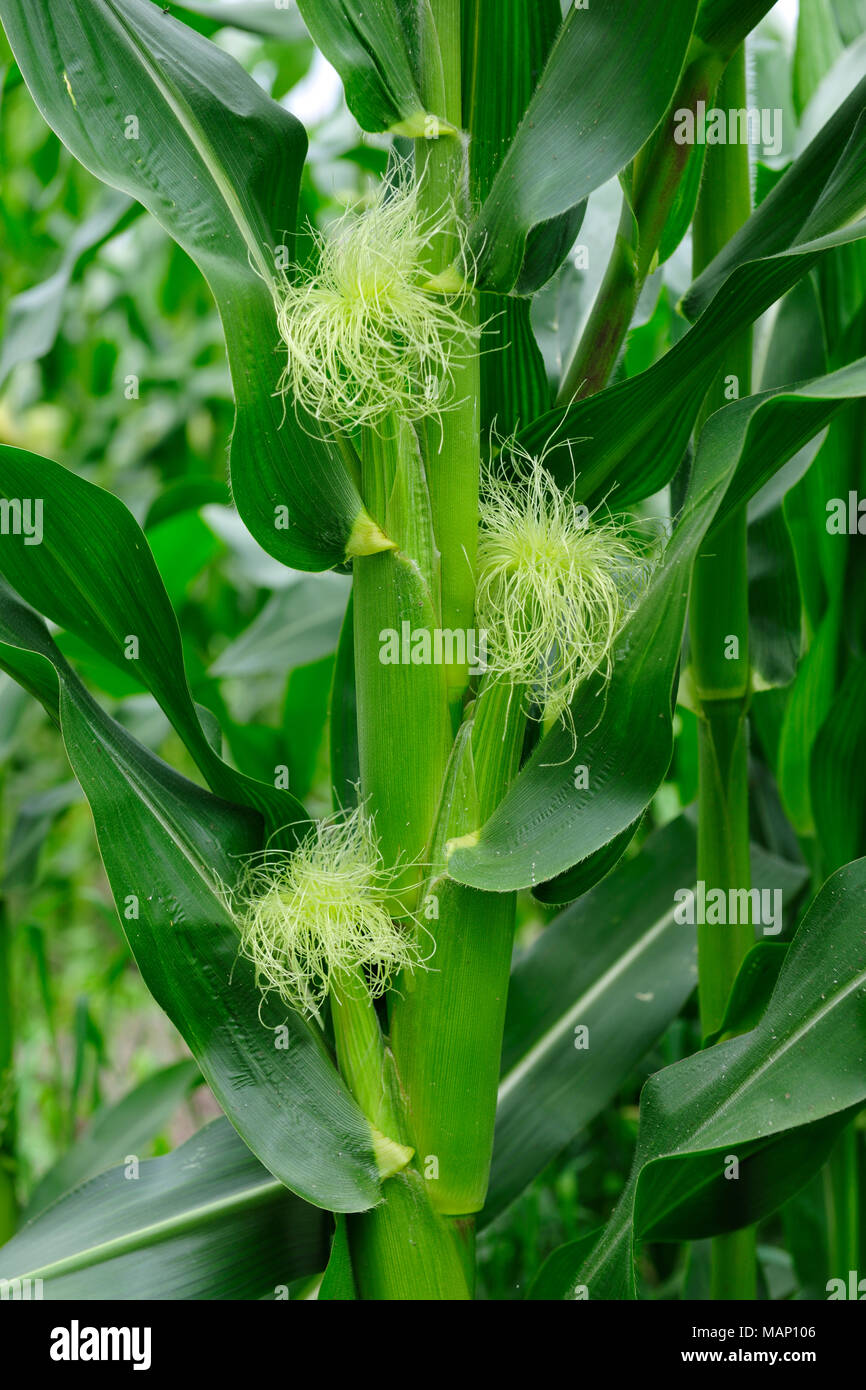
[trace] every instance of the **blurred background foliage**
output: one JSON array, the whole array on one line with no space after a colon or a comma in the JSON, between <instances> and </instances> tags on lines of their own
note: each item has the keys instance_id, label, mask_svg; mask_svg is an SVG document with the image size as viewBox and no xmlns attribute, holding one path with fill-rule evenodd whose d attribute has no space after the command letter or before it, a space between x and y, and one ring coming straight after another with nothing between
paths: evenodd
<instances>
[{"instance_id":1,"label":"blurred background foliage","mask_svg":"<svg viewBox=\"0 0 866 1390\"><path fill-rule=\"evenodd\" d=\"M194 699L220 717L232 761L251 774L287 766L291 785L315 813L330 808L326 721L333 656L350 582L344 576L292 574L267 556L243 529L228 497L225 460L233 410L221 328L208 288L191 260L135 204L102 186L76 163L42 121L0 36L0 440L50 456L122 498L145 529L179 620ZM2 799L2 914L14 996L17 1180L23 1203L97 1111L158 1074L170 1078L136 1130L138 1157L168 1151L219 1110L207 1091L170 1067L189 1054L138 978L116 919L85 804L70 776L57 733L37 706L3 675L0 679L0 795ZM626 1181L636 1137L639 1090L647 1075L701 1047L693 1000L594 1123L479 1237L479 1295L497 1299L520 1298L550 1250L606 1219ZM191 2L171 8L237 57L263 87L302 118L311 139L302 192L302 223L319 228L367 195L386 167L387 142L361 133L346 107L337 76L310 44L297 13L254 4L225 6L250 27L223 27L212 18L213 4ZM756 168L756 199L769 191L825 108L866 71L862 15L840 2L826 76L819 82L785 4L772 12L749 42L753 103L785 112L780 157ZM799 651L800 597L790 544L778 530L779 496L752 528L755 548L754 643L766 657L767 707L757 725L773 730L773 701L793 676ZM534 328L553 382L598 288L620 210L616 182L593 195L578 247L533 305ZM199 774L149 695L78 639L60 633L59 642L100 698L143 741L196 781ZM626 377L647 369L686 329L674 306L690 281L689 237L648 281L617 373ZM761 1230L763 1296L786 1297L805 1280L796 1276L797 1238L822 1200L819 1180L800 1198L795 1221L783 1210ZM675 762L631 854L648 834L692 804L697 788L695 718L679 708ZM705 1249L647 1246L641 1266L648 1296L701 1296L707 1276ZM753 826L766 847L797 861L802 855L760 755L753 776ZM771 311L756 333L756 361L777 364L785 324ZM517 950L524 948L554 912L523 894ZM833 254L828 275L864 273L859 245ZM816 290L808 280L789 313L809 315ZM310 253L309 232L298 237L297 259Z\"/></svg>"}]
</instances>

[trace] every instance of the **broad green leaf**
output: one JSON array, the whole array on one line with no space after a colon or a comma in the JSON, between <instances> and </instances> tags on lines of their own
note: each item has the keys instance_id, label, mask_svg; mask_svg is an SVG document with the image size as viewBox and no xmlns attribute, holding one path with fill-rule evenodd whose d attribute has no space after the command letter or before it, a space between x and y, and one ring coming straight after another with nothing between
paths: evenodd
<instances>
[{"instance_id":1,"label":"broad green leaf","mask_svg":"<svg viewBox=\"0 0 866 1390\"><path fill-rule=\"evenodd\" d=\"M36 1218L0 1250L0 1277L7 1280L41 1279L44 1299L129 1300L257 1299L277 1296L277 1290L296 1278L319 1271L327 1259L329 1216L285 1190L257 1161L224 1120L215 1121L169 1156L142 1161L134 1178L124 1164L81 1185Z\"/></svg>"},{"instance_id":2,"label":"broad green leaf","mask_svg":"<svg viewBox=\"0 0 866 1390\"><path fill-rule=\"evenodd\" d=\"M181 1061L160 1069L116 1102L106 1106L96 1113L85 1130L38 1183L27 1205L24 1219L28 1223L63 1195L107 1169L127 1162L129 1156L138 1157L140 1148L150 1143L170 1119L180 1104L201 1080L201 1075L194 1061Z\"/></svg>"},{"instance_id":3,"label":"broad green leaf","mask_svg":"<svg viewBox=\"0 0 866 1390\"><path fill-rule=\"evenodd\" d=\"M729 57L768 11L772 9L775 0L701 0L695 30L697 36L724 56Z\"/></svg>"},{"instance_id":4,"label":"broad green leaf","mask_svg":"<svg viewBox=\"0 0 866 1390\"><path fill-rule=\"evenodd\" d=\"M244 1140L273 1174L307 1199L335 1210L363 1210L377 1199L378 1177L369 1125L348 1094L335 1069L320 1034L295 1014L263 1003L249 963L239 956L237 935L225 897L236 881L240 859L262 847L256 814L220 800L181 777L141 745L96 705L63 659L41 621L4 585L0 585L0 665L40 695L33 667L42 667L41 694L52 683L67 755L92 809L101 853L124 931L148 989L184 1037L212 1091Z\"/></svg>"},{"instance_id":5,"label":"broad green leaf","mask_svg":"<svg viewBox=\"0 0 866 1390\"><path fill-rule=\"evenodd\" d=\"M647 593L624 625L615 649L613 675L606 691L593 679L580 687L571 708L578 742L560 725L544 738L473 845L456 849L449 860L449 873L461 882L495 891L543 883L597 853L632 826L649 803L668 768L672 751L671 692L681 644L691 563L733 481L742 501L765 480L766 454L749 448L751 431L761 427L763 413L785 408L771 395L738 401L713 414L702 433L683 510ZM574 774L579 766L587 766L589 786ZM866 387L866 376L860 375L857 390ZM821 395L818 410L826 409Z\"/></svg>"},{"instance_id":6,"label":"broad green leaf","mask_svg":"<svg viewBox=\"0 0 866 1390\"><path fill-rule=\"evenodd\" d=\"M590 504L608 496L612 505L620 508L653 494L671 481L682 461L706 390L724 358L725 345L811 269L823 252L866 236L866 220L785 254L750 263L734 272L694 327L648 370L564 410L552 411L519 436L524 447L537 454L552 440L545 462L564 487L576 482L580 498ZM824 427L846 400L862 394L863 359L813 384L819 404L812 408L758 422L758 429L766 423L775 455L756 456L746 472L755 479L744 492L736 488L724 505L727 512L761 486L781 464ZM809 386L784 388L794 397L801 391L808 402ZM753 397L736 402L746 412Z\"/></svg>"},{"instance_id":7,"label":"broad green leaf","mask_svg":"<svg viewBox=\"0 0 866 1390\"><path fill-rule=\"evenodd\" d=\"M23 499L38 500L42 508L41 541L34 545L23 527L6 537L0 554L0 572L30 605L87 642L123 670L132 671L151 692L173 724L215 792L254 807L264 814L271 829L307 819L303 808L288 791L242 776L217 757L199 721L186 680L179 627L146 538L125 506L111 494L50 461L22 450L0 446L0 495L12 508Z\"/></svg>"},{"instance_id":8,"label":"broad green leaf","mask_svg":"<svg viewBox=\"0 0 866 1390\"><path fill-rule=\"evenodd\" d=\"M324 574L301 578L287 588L276 593L251 625L223 651L211 669L211 675L222 678L287 672L293 668L311 663L335 651L345 612L350 582L341 575Z\"/></svg>"},{"instance_id":9,"label":"broad green leaf","mask_svg":"<svg viewBox=\"0 0 866 1390\"><path fill-rule=\"evenodd\" d=\"M610 841L593 854L558 876L534 888L533 895L538 901L556 906L572 903L605 877L621 860L638 831L643 819L643 814Z\"/></svg>"},{"instance_id":10,"label":"broad green leaf","mask_svg":"<svg viewBox=\"0 0 866 1390\"><path fill-rule=\"evenodd\" d=\"M325 5L319 0L298 0L298 7L316 45L342 77L348 106L364 130L372 131L396 130L405 135L423 136L425 132L425 106L419 91L414 70L409 31L410 10L394 0L364 0L363 5L350 0L331 0Z\"/></svg>"},{"instance_id":11,"label":"broad green leaf","mask_svg":"<svg viewBox=\"0 0 866 1390\"><path fill-rule=\"evenodd\" d=\"M751 498L770 480L780 467L827 426L851 402L866 396L866 357L840 370L797 387L784 387L747 398L726 409L725 416L732 431L741 429L743 420L748 423L737 470L716 519L717 525Z\"/></svg>"},{"instance_id":12,"label":"broad green leaf","mask_svg":"<svg viewBox=\"0 0 866 1390\"><path fill-rule=\"evenodd\" d=\"M307 143L302 127L223 51L147 0L45 0L36 10L24 0L0 0L0 15L19 66L43 116L80 162L99 178L141 202L194 260L210 283L222 318L238 413L232 438L232 479L235 502L250 530L270 554L296 568L325 569L342 560L363 506L337 446L275 394L280 371L274 302L276 248L292 241L296 226L298 186Z\"/></svg>"},{"instance_id":13,"label":"broad green leaf","mask_svg":"<svg viewBox=\"0 0 866 1390\"><path fill-rule=\"evenodd\" d=\"M483 1220L492 1221L605 1106L694 990L696 979L696 930L674 923L674 892L695 883L696 836L691 823L681 817L650 837L635 856L551 922L513 967L508 997L491 1176Z\"/></svg>"},{"instance_id":14,"label":"broad green leaf","mask_svg":"<svg viewBox=\"0 0 866 1390\"><path fill-rule=\"evenodd\" d=\"M866 743L866 659L861 657L850 666L812 745L810 768L811 807L825 861L830 870L835 870L863 851L866 828L860 755Z\"/></svg>"},{"instance_id":15,"label":"broad green leaf","mask_svg":"<svg viewBox=\"0 0 866 1390\"><path fill-rule=\"evenodd\" d=\"M787 953L787 943L762 941L755 944L745 957L736 976L720 1027L705 1039L704 1046L708 1047L725 1038L749 1031L758 1024L774 988ZM752 887L759 888L764 886L752 878Z\"/></svg>"},{"instance_id":16,"label":"broad green leaf","mask_svg":"<svg viewBox=\"0 0 866 1390\"><path fill-rule=\"evenodd\" d=\"M625 1079L680 1010L697 983L695 928L674 921L675 891L695 885L696 837L692 823L682 816L648 838L640 852L553 921L514 965L509 991L492 1172L484 1219L493 1219L610 1101ZM753 853L753 886L800 886L807 872L757 851Z\"/></svg>"},{"instance_id":17,"label":"broad green leaf","mask_svg":"<svg viewBox=\"0 0 866 1390\"><path fill-rule=\"evenodd\" d=\"M852 1117L855 1107L778 1137L741 1146L736 1156L740 1165L737 1181L719 1176L726 1160L716 1153L688 1159L687 1164L671 1165L664 1175L667 1185L654 1192L657 1212L647 1215L646 1236L654 1241L701 1242L713 1234L725 1234L752 1224L771 1210L784 1204L829 1157L840 1132ZM598 1247L607 1234L595 1231L553 1252L530 1290L529 1297L551 1300L596 1299L623 1301L636 1298L633 1271L621 1263L587 1281L594 1271ZM709 1294L691 1272L685 1298L708 1298Z\"/></svg>"},{"instance_id":18,"label":"broad green leaf","mask_svg":"<svg viewBox=\"0 0 866 1390\"><path fill-rule=\"evenodd\" d=\"M85 221L79 225L66 246L57 269L45 280L15 296L5 308L3 338L0 347L0 387L17 364L38 360L50 351L57 338L68 287L87 260L101 245L124 228L137 215L138 209L130 216L131 203L127 197L112 193L104 198Z\"/></svg>"},{"instance_id":19,"label":"broad green leaf","mask_svg":"<svg viewBox=\"0 0 866 1390\"><path fill-rule=\"evenodd\" d=\"M695 18L696 0L674 0L663 6L631 6L626 10L615 0L594 0L590 8L571 8L559 33L532 100L478 216L470 229L470 245L477 262L477 284L506 294L515 287L523 265L530 231L566 213L628 164L662 119L682 68Z\"/></svg>"},{"instance_id":20,"label":"broad green leaf","mask_svg":"<svg viewBox=\"0 0 866 1390\"><path fill-rule=\"evenodd\" d=\"M304 28L296 7L285 3L277 5L274 0L170 0L170 8L188 22L193 19L193 27L209 35L222 27L229 26L263 36L288 42L296 40L304 34Z\"/></svg>"},{"instance_id":21,"label":"broad green leaf","mask_svg":"<svg viewBox=\"0 0 866 1390\"><path fill-rule=\"evenodd\" d=\"M587 1286L590 1298L634 1298L632 1249L643 1237L670 1238L687 1223L694 1237L737 1228L771 1212L822 1163L840 1127L866 1099L866 943L862 918L866 899L866 859L849 864L826 883L799 927L762 1020L753 1031L705 1050L656 1074L643 1088L637 1152L630 1182L594 1251L572 1271L570 1287ZM741 1181L726 1181L723 1171L728 1154L740 1156Z\"/></svg>"},{"instance_id":22,"label":"broad green leaf","mask_svg":"<svg viewBox=\"0 0 866 1390\"><path fill-rule=\"evenodd\" d=\"M863 157L866 146L866 81L865 77L840 105L736 235L727 244L692 285L682 304L685 312L692 321L704 312L732 271L757 258L773 257L792 247L815 241L855 221L866 208L866 162Z\"/></svg>"},{"instance_id":23,"label":"broad green leaf","mask_svg":"<svg viewBox=\"0 0 866 1390\"><path fill-rule=\"evenodd\" d=\"M682 460L701 404L712 379L723 363L727 345L810 271L825 254L866 237L866 220L854 220L866 203L866 120L862 120L865 82L844 103L739 232L693 286L683 302L687 315L698 320L661 360L644 373L568 407L551 412L521 434L522 445L536 454L556 438L546 461L568 483L578 474L582 501L598 500L614 491L617 506L648 496L671 480Z\"/></svg>"}]
</instances>

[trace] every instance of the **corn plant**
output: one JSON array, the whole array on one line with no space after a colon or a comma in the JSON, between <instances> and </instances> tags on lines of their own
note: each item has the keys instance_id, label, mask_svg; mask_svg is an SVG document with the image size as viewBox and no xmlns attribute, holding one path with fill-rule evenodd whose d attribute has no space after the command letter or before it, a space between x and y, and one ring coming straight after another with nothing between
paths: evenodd
<instances>
[{"instance_id":1,"label":"corn plant","mask_svg":"<svg viewBox=\"0 0 866 1390\"><path fill-rule=\"evenodd\" d=\"M308 143L301 124L199 28L219 6L127 0L0 0L0 16L18 69L47 123L91 174L146 209L199 267L219 308L236 404L229 454L233 503L257 545L291 571L351 573L351 597L337 646L329 715L330 814L312 817L282 764L243 771L223 751L218 721L191 696L177 620L143 531L121 500L58 463L6 445L0 463L0 665L47 709L87 799L121 923L147 988L183 1036L225 1116L127 1184L123 1167L70 1158L0 1254L2 1277L43 1279L46 1297L279 1297L316 1287L318 1299L471 1299L476 1293L476 1236L603 1112L699 990L698 1046L655 1070L643 1088L633 1168L607 1221L555 1250L532 1284L532 1298L631 1299L656 1293L636 1272L640 1247L710 1241L706 1283L680 1271L683 1296L752 1299L760 1289L756 1226L830 1173L831 1275L858 1267L859 1113L866 1102L866 859L855 753L863 734L863 607L855 602L865 329L866 79L826 95L798 146L757 167L748 142L775 135L749 97L747 41L771 0L496 0L298 0L298 10L386 171L346 213L320 229L301 226L297 208ZM168 718L201 776L183 777L109 714L77 673L48 622L137 678ZM562 324L569 350L546 362L536 337L545 305L566 315L587 207L618 179L621 214L589 314ZM854 7L803 0L794 80L802 113L840 51L858 36ZM695 732L697 814L662 813L672 759L689 756L684 727ZM515 954L516 910L530 895L559 914ZM296 12L250 4L247 24L279 39Z\"/></svg>"}]
</instances>

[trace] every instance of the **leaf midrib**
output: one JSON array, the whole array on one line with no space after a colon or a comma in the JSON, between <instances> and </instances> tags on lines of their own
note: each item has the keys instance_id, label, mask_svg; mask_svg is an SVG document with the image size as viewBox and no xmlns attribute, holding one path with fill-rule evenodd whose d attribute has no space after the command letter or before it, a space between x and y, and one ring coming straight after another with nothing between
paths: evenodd
<instances>
[{"instance_id":1,"label":"leaf midrib","mask_svg":"<svg viewBox=\"0 0 866 1390\"><path fill-rule=\"evenodd\" d=\"M666 931L673 921L675 908L672 907L635 943L607 969L533 1045L500 1083L497 1102L500 1107L510 1093L524 1078L561 1040L569 1032L575 1018L586 1012L629 967Z\"/></svg>"},{"instance_id":2,"label":"leaf midrib","mask_svg":"<svg viewBox=\"0 0 866 1390\"><path fill-rule=\"evenodd\" d=\"M97 1265L135 1250L152 1246L212 1221L262 1204L285 1188L276 1179L269 1179L226 1197L203 1203L187 1209L182 1214L141 1226L126 1234L87 1248L49 1264L7 1278L55 1278Z\"/></svg>"},{"instance_id":3,"label":"leaf midrib","mask_svg":"<svg viewBox=\"0 0 866 1390\"><path fill-rule=\"evenodd\" d=\"M712 1115L695 1129L688 1132L685 1141L691 1143L706 1130L737 1100L749 1090L765 1073L771 1067L838 1006L850 994L866 984L866 967L843 988L824 1000L823 1004L807 1015L800 1025L782 1043L771 1051L760 1066L751 1072L713 1111ZM784 1125L782 1129L770 1129L752 1138L764 1138L791 1128L795 1128L810 1121L799 1119L793 1124ZM766 1016L760 1027L767 1027ZM671 1154L679 1153L682 1149L672 1150ZM720 1139L718 1144L723 1144L726 1140ZM662 1158L669 1155L662 1154L656 1157Z\"/></svg>"},{"instance_id":4,"label":"leaf midrib","mask_svg":"<svg viewBox=\"0 0 866 1390\"><path fill-rule=\"evenodd\" d=\"M211 143L179 89L165 77L151 61L147 50L140 42L134 30L119 10L114 0L104 0L105 5L113 12L119 26L136 52L143 68L174 114L208 171L247 248L253 267L268 286L273 279L270 269L232 185Z\"/></svg>"}]
</instances>

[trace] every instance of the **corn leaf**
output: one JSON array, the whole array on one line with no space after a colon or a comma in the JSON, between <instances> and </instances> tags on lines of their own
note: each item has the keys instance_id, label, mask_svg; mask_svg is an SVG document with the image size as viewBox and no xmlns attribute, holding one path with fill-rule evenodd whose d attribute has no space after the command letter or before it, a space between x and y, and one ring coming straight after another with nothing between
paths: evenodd
<instances>
[{"instance_id":1,"label":"corn leaf","mask_svg":"<svg viewBox=\"0 0 866 1390\"><path fill-rule=\"evenodd\" d=\"M566 213L628 164L663 117L683 65L695 18L696 0L673 0L665 6L623 7L615 0L594 0L590 8L572 7L559 33L532 100L469 236L481 287L507 293L515 287L523 267L530 231Z\"/></svg>"},{"instance_id":2,"label":"corn leaf","mask_svg":"<svg viewBox=\"0 0 866 1390\"><path fill-rule=\"evenodd\" d=\"M262 847L257 816L211 796L167 767L97 706L62 657L39 618L2 583L0 587L0 665L36 695L57 707L67 755L91 806L101 852L124 931L148 989L184 1037L217 1099L249 1147L275 1176L309 1200L335 1210L362 1210L377 1200L378 1176L367 1122L346 1091L318 1034L296 1014L273 1008L268 1018L249 963L238 957L238 938L224 896L237 879L239 857ZM273 1029L284 1025L283 1046Z\"/></svg>"},{"instance_id":3,"label":"corn leaf","mask_svg":"<svg viewBox=\"0 0 866 1390\"><path fill-rule=\"evenodd\" d=\"M866 237L866 220L853 220L866 204L866 121L862 120L865 84L845 102L719 257L695 283L683 303L687 313L697 320L691 330L648 370L565 409L553 410L520 435L522 444L533 453L557 437L546 462L566 484L578 473L581 496L587 503L608 495L614 486L617 506L651 495L670 481L683 459L700 405L712 380L722 364L728 343L795 285L827 254ZM768 217L765 211L772 198L777 200Z\"/></svg>"},{"instance_id":4,"label":"corn leaf","mask_svg":"<svg viewBox=\"0 0 866 1390\"><path fill-rule=\"evenodd\" d=\"M747 497L773 469L766 449L773 432L764 415L787 410L787 393L737 401L713 415L702 433L682 513L647 593L622 630L614 654L614 675L603 698L592 678L579 689L571 709L578 743L561 724L543 739L494 814L481 829L477 844L455 850L449 861L449 873L463 884L499 891L538 884L552 878L602 850L637 821L667 771L672 751L671 715L673 682L680 653L691 564L733 481ZM750 440L754 430L762 430L762 453L751 449ZM588 767L588 786L573 771L578 766ZM862 368L856 377L857 392L866 390ZM777 464L788 457L786 440ZM852 383L846 375L841 387L846 393ZM786 431L775 427L775 445ZM827 407L819 390L819 413ZM803 406L798 397L791 410L798 412ZM610 867L601 856L599 872Z\"/></svg>"},{"instance_id":5,"label":"corn leaf","mask_svg":"<svg viewBox=\"0 0 866 1390\"><path fill-rule=\"evenodd\" d=\"M756 943L745 956L734 981L720 1026L704 1039L704 1047L710 1047L722 1039L750 1031L757 1026L767 1006L787 954L788 943L764 940ZM753 873L752 882L754 888L781 886L780 883L759 883ZM800 877L799 886L807 879L807 872L803 870Z\"/></svg>"},{"instance_id":6,"label":"corn leaf","mask_svg":"<svg viewBox=\"0 0 866 1390\"><path fill-rule=\"evenodd\" d=\"M683 302L683 310L692 321L704 312L726 279L737 268L757 258L777 255L789 248L816 240L856 220L866 209L866 169L863 156L866 149L866 81L865 77L840 105L743 226L694 282Z\"/></svg>"},{"instance_id":7,"label":"corn leaf","mask_svg":"<svg viewBox=\"0 0 866 1390\"><path fill-rule=\"evenodd\" d=\"M363 129L374 132L389 130L405 124L417 135L424 135L425 106L419 91L408 40L409 10L403 10L396 0L366 0L362 6L347 0L333 0L325 6L318 0L298 0L298 7L316 45L334 66L342 78L349 107Z\"/></svg>"},{"instance_id":8,"label":"corn leaf","mask_svg":"<svg viewBox=\"0 0 866 1390\"><path fill-rule=\"evenodd\" d=\"M863 908L866 897L866 859L849 864L826 883L804 919L791 946L766 1012L755 1030L689 1057L651 1078L642 1092L638 1147L631 1179L612 1219L591 1255L574 1267L562 1296L572 1297L578 1285L587 1288L591 1298L634 1298L632 1246L644 1238L691 1238L741 1227L772 1211L823 1162L839 1129L866 1099L866 1014L863 1003L866 980L866 940L863 929ZM723 1173L727 1154L740 1157L740 1180L727 1180Z\"/></svg>"},{"instance_id":9,"label":"corn leaf","mask_svg":"<svg viewBox=\"0 0 866 1390\"><path fill-rule=\"evenodd\" d=\"M131 514L117 498L49 460L22 450L0 445L0 499L40 498L43 508L42 539L34 546L23 532L6 536L0 555L0 573L38 611L80 637L124 671L134 671L167 715L216 793L260 810L272 829L307 820L303 807L288 791L247 778L223 762L210 743L192 701L185 674L180 634L175 616L147 541Z\"/></svg>"},{"instance_id":10,"label":"corn leaf","mask_svg":"<svg viewBox=\"0 0 866 1390\"><path fill-rule=\"evenodd\" d=\"M0 18L22 73L45 119L81 163L100 179L139 200L197 263L214 293L223 322L237 408L232 444L232 481L236 504L250 530L269 553L296 568L323 569L341 561L362 504L336 445L324 439L313 420L286 408L275 394L280 371L273 294L276 248L294 237L300 174L307 141L300 123L267 96L233 59L148 0L47 0L35 10L24 0L0 0Z\"/></svg>"},{"instance_id":11,"label":"corn leaf","mask_svg":"<svg viewBox=\"0 0 866 1390\"><path fill-rule=\"evenodd\" d=\"M705 43L727 58L731 55L747 35L773 6L776 0L702 0L695 27L696 34Z\"/></svg>"},{"instance_id":12,"label":"corn leaf","mask_svg":"<svg viewBox=\"0 0 866 1390\"><path fill-rule=\"evenodd\" d=\"M536 453L552 429L565 426L561 443L553 445L546 462L563 486L576 478L579 495L591 504L609 495L612 505L625 507L656 492L670 482L683 459L706 389L724 360L725 344L809 271L822 253L866 237L866 220L776 258L751 263L734 273L698 323L650 369L564 411L552 412L521 435L523 445ZM792 431L792 445L776 463L777 467L825 426L836 411L828 408L826 415L816 409L813 433ZM840 385L839 407L849 395L849 379L842 375L830 380L829 395ZM857 395L862 362L851 365Z\"/></svg>"},{"instance_id":13,"label":"corn leaf","mask_svg":"<svg viewBox=\"0 0 866 1390\"><path fill-rule=\"evenodd\" d=\"M216 1120L170 1155L141 1162L133 1181L126 1165L115 1167L78 1187L30 1223L0 1251L0 1277L7 1279L42 1279L44 1299L168 1300L273 1298L290 1280L317 1272L327 1262L328 1214L301 1201L266 1172L224 1120Z\"/></svg>"},{"instance_id":14,"label":"corn leaf","mask_svg":"<svg viewBox=\"0 0 866 1390\"><path fill-rule=\"evenodd\" d=\"M142 1146L149 1143L169 1121L180 1104L201 1081L201 1075L195 1063L191 1060L174 1063L155 1072L115 1103L102 1107L93 1117L84 1131L38 1183L27 1205L24 1221L29 1222L63 1195L107 1169L123 1163L128 1155L137 1154Z\"/></svg>"},{"instance_id":15,"label":"corn leaf","mask_svg":"<svg viewBox=\"0 0 866 1390\"><path fill-rule=\"evenodd\" d=\"M695 884L696 838L693 824L682 816L648 838L641 851L553 921L514 966L510 984L490 1188L483 1219L491 1220L603 1109L685 1003L697 983L695 929L674 921L675 891ZM753 856L753 886L794 889L803 883L807 871L756 851Z\"/></svg>"}]
</instances>

